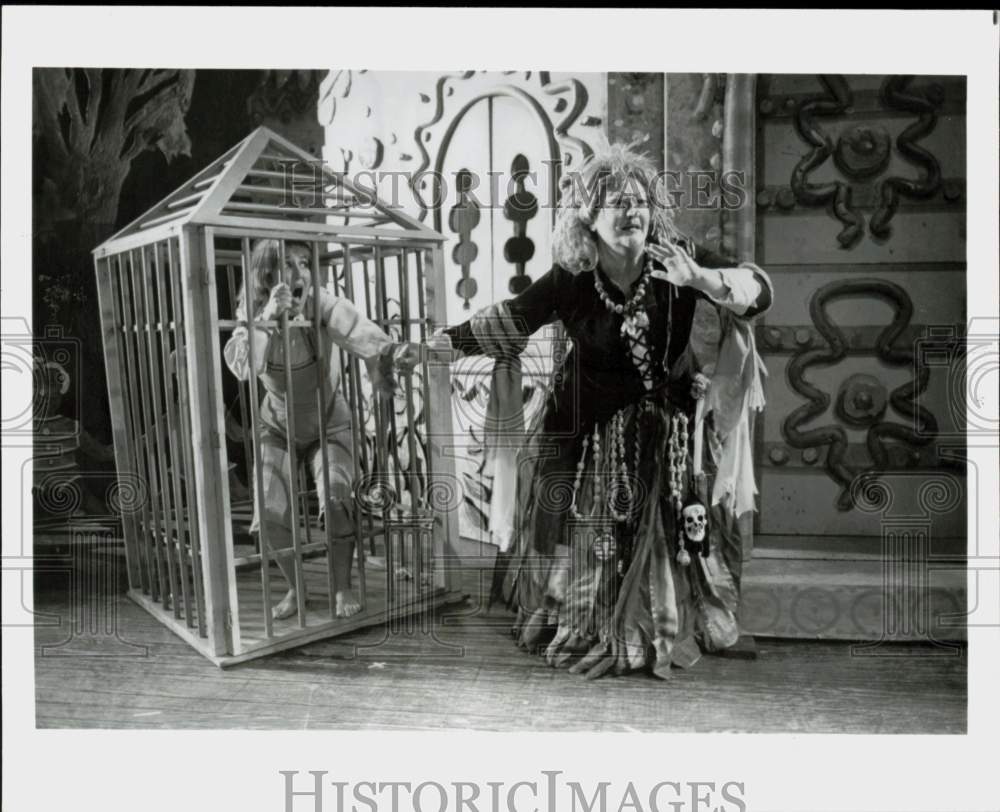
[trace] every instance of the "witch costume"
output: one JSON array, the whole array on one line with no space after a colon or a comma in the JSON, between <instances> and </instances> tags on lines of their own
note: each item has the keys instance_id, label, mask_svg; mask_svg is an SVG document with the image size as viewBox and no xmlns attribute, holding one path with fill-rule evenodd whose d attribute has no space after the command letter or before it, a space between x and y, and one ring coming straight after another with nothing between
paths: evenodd
<instances>
[{"instance_id":1,"label":"witch costume","mask_svg":"<svg viewBox=\"0 0 1000 812\"><path fill-rule=\"evenodd\" d=\"M672 285L662 266L648 259L629 296L617 289L599 267L576 275L557 264L514 299L488 307L463 324L444 331L459 354L495 357L494 395L520 395L503 381L535 330L558 319L563 325L570 349L556 364L543 409L528 427L512 464L497 466L494 493L511 493L510 505L494 497L491 520L497 528L509 524L509 534L500 533L503 595L517 614L513 633L520 646L543 654L548 662L593 677L647 667L667 679L671 665L690 666L702 653L732 646L739 636L737 617L742 549L734 518L752 507L755 490L749 452L749 411L761 407L760 365L748 319L768 309L771 299L770 281L756 265L740 265L690 245L687 251L702 268L720 268L729 301L713 301L696 289ZM695 370L688 342L699 299L718 308L723 331L708 393L699 403L692 393ZM685 537L685 508L703 505L701 535L689 520ZM499 406L500 414L518 406Z\"/></svg>"}]
</instances>

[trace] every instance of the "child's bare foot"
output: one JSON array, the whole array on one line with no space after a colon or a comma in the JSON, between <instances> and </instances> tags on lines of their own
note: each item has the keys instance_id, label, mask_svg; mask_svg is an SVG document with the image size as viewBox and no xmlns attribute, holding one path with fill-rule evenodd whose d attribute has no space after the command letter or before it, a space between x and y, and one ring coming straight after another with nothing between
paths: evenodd
<instances>
[{"instance_id":1,"label":"child's bare foot","mask_svg":"<svg viewBox=\"0 0 1000 812\"><path fill-rule=\"evenodd\" d=\"M335 594L335 605L336 617L345 618L355 615L362 610L360 604L350 590L338 590Z\"/></svg>"},{"instance_id":2,"label":"child's bare foot","mask_svg":"<svg viewBox=\"0 0 1000 812\"><path fill-rule=\"evenodd\" d=\"M296 590L292 587L286 594L280 602L273 607L271 611L273 619L280 620L289 618L293 616L297 613L297 595Z\"/></svg>"}]
</instances>

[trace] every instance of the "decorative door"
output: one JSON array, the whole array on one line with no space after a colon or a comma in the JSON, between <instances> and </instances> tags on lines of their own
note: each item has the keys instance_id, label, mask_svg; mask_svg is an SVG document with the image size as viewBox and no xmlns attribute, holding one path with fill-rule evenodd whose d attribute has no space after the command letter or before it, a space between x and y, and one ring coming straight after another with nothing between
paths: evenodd
<instances>
[{"instance_id":1,"label":"decorative door","mask_svg":"<svg viewBox=\"0 0 1000 812\"><path fill-rule=\"evenodd\" d=\"M558 193L558 177L562 154L551 118L531 94L512 84L458 86L463 92L449 101L445 115L431 132L437 151L433 168L436 187L430 196L433 224L448 239L444 245L445 276L448 280L447 305L449 323L458 324L482 308L519 294L551 268L551 233ZM483 357L463 359L452 368L455 405L456 448L461 448L457 462L463 486L464 500L460 521L462 537L487 541L493 468L488 462L482 427L488 404L493 360ZM527 420L541 404L542 389L551 370L556 327L545 327L535 334L521 358Z\"/></svg>"},{"instance_id":2,"label":"decorative door","mask_svg":"<svg viewBox=\"0 0 1000 812\"><path fill-rule=\"evenodd\" d=\"M872 577L891 577L895 558L916 564L924 587L934 601L934 585L926 582L928 562L960 558L965 552L966 514L962 337L965 330L965 81L962 77L764 75L756 82L755 258L770 274L776 290L775 305L757 327L758 346L768 368L766 411L756 426L756 454L760 507L755 526L755 558L807 559L800 573L807 582L833 560L869 562ZM858 609L858 602L826 589L797 619L794 605L790 626L770 630L776 634L876 637L886 632L888 603ZM957 585L942 606L960 613ZM927 631L914 628L887 632L902 637L925 636ZM847 566L842 575L848 580L869 565Z\"/></svg>"},{"instance_id":3,"label":"decorative door","mask_svg":"<svg viewBox=\"0 0 1000 812\"><path fill-rule=\"evenodd\" d=\"M532 106L516 95L497 93L475 97L453 116L438 152L436 171L440 206L435 207L433 226L449 239L445 244L446 276L454 283L448 299L448 322L457 324L482 307L520 293L551 267L550 241L556 195L559 150L553 136Z\"/></svg>"},{"instance_id":4,"label":"decorative door","mask_svg":"<svg viewBox=\"0 0 1000 812\"><path fill-rule=\"evenodd\" d=\"M325 158L334 168L378 174L365 182L378 185L384 198L399 202L410 215L440 230L447 239L444 249L446 288L443 295L448 323L455 324L468 319L477 309L517 293L550 268L550 236L560 170L577 167L590 152L592 142L603 134L607 109L607 78L605 74L553 73L542 71L458 71L438 73L332 70L320 89L319 117L326 127ZM453 368L454 455L461 474L464 497L460 531L465 538L485 539L490 481L481 428L487 405L492 360L464 359ZM537 382L545 378L550 367L552 328L540 331L522 360L529 415L539 401Z\"/></svg>"}]
</instances>

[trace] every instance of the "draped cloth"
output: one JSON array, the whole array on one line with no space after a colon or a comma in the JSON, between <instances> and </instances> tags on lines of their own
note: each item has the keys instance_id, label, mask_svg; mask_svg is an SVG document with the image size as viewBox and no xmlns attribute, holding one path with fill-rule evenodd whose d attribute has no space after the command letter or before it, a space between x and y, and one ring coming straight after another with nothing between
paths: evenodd
<instances>
[{"instance_id":1,"label":"draped cloth","mask_svg":"<svg viewBox=\"0 0 1000 812\"><path fill-rule=\"evenodd\" d=\"M721 446L710 503L730 510L737 519L755 508L756 487L752 451L752 413L761 411L765 404L762 378L768 373L757 350L752 322L733 317L724 309L722 313L722 335L716 365L706 398L698 404L695 429L696 450L702 450L706 419L712 414L715 437L709 448ZM492 463L493 483L489 517L491 538L501 552L509 552L513 539L517 494L517 453L524 440L521 366L518 355L528 343L503 302L480 311L472 320L473 333L497 360L492 375L485 430L488 461ZM759 293L752 280L762 280L773 298L773 286L767 274L753 263L742 263L739 268L720 271L728 289L725 298L714 300L725 308L743 313ZM697 476L703 469L702 454L695 454L693 473Z\"/></svg>"},{"instance_id":2,"label":"draped cloth","mask_svg":"<svg viewBox=\"0 0 1000 812\"><path fill-rule=\"evenodd\" d=\"M712 505L723 505L737 518L755 509L756 488L752 454L752 413L761 411L765 404L762 377L766 376L767 371L757 351L753 323L737 318L722 310L722 338L714 371L706 398L697 406L695 437L703 441L704 422L712 414L715 434L721 446L711 500ZM748 273L723 274L732 301L737 303L735 311L758 294L748 288ZM773 287L767 275L756 265L745 263L738 269L748 272L767 286L769 297L773 298ZM696 477L703 464L703 456L696 453L694 461ZM719 304L728 305L723 299Z\"/></svg>"},{"instance_id":3,"label":"draped cloth","mask_svg":"<svg viewBox=\"0 0 1000 812\"><path fill-rule=\"evenodd\" d=\"M749 318L769 307L771 284L757 267L715 267L725 284L714 304L721 305L721 332L708 396L696 402L689 398L690 378L677 377L681 353L689 342L694 301L710 297L654 277L646 304L657 366L652 388L643 378L621 333L622 317L606 310L587 275L571 276L558 266L516 299L487 308L464 325L446 331L458 352L490 355L495 359L485 425L488 471L494 475L489 517L492 537L500 552L494 587L518 613L512 630L520 646L545 654L547 661L593 677L649 666L659 677L668 678L671 666L691 666L705 652L732 646L739 638L738 612L742 546L734 516L753 508L754 489L749 418L763 403L760 363ZM703 502L711 508L711 545L682 562L679 520L669 501L669 444L674 414L695 414L696 461L686 453ZM573 349L548 386L545 406L525 428L518 356L531 333L553 317L559 317L573 341ZM627 520L611 519L607 488L602 496L595 483L611 481L608 454L597 464L580 443L587 433L600 433L601 448L625 447L634 487L642 492ZM569 511L571 494L577 510Z\"/></svg>"},{"instance_id":4,"label":"draped cloth","mask_svg":"<svg viewBox=\"0 0 1000 812\"><path fill-rule=\"evenodd\" d=\"M495 358L484 429L487 460L487 469L492 468L493 486L490 503L489 525L491 540L503 553L510 550L514 535L517 493L516 473L518 452L523 443L525 427L523 411L521 353L526 347L528 338L522 326L513 319L506 304L501 302L478 312L471 320L472 331L487 355Z\"/></svg>"}]
</instances>

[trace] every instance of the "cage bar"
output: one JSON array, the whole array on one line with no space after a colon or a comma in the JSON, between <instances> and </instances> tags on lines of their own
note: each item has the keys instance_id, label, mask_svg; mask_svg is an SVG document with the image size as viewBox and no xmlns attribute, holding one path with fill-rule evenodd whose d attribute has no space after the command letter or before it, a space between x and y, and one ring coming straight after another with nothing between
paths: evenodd
<instances>
[{"instance_id":1,"label":"cage bar","mask_svg":"<svg viewBox=\"0 0 1000 812\"><path fill-rule=\"evenodd\" d=\"M215 285L214 236L210 229L194 226L185 229L180 238L181 279L184 292L184 315L189 343L188 377L191 402L192 445L196 484L199 494L197 519L204 542L202 550L205 580L206 615L209 649L217 657L239 648L240 628L235 579L231 578L233 551L232 530L229 518L229 494L223 438L224 430L221 391L221 362L215 325L218 319Z\"/></svg>"},{"instance_id":2,"label":"cage bar","mask_svg":"<svg viewBox=\"0 0 1000 812\"><path fill-rule=\"evenodd\" d=\"M200 528L195 518L197 514L196 505L197 495L192 455L192 434L190 412L191 400L188 389L188 344L184 326L178 240L169 240L164 243L167 251L167 267L170 280L172 311L172 326L176 358L176 382L178 389L178 405L185 506L189 531L189 541L196 606L198 635L202 638L207 638L204 584L202 562Z\"/></svg>"},{"instance_id":3,"label":"cage bar","mask_svg":"<svg viewBox=\"0 0 1000 812\"><path fill-rule=\"evenodd\" d=\"M316 389L317 409L319 414L320 454L325 504L319 505L323 516L323 527L326 544L328 603L329 617L334 620L336 616L335 602L334 551L333 529L330 514L330 506L332 499L332 490L329 475L329 448L326 430L326 418L327 410L325 387L321 385ZM316 326L317 365L320 370L326 370L328 362L324 350L324 342L320 333L321 314L319 292L322 288L320 281L320 244L315 242L310 244L311 251L310 264L311 283L314 291L313 300L313 321Z\"/></svg>"},{"instance_id":4,"label":"cage bar","mask_svg":"<svg viewBox=\"0 0 1000 812\"><path fill-rule=\"evenodd\" d=\"M108 259L95 259L98 299L103 329L103 340L111 416L116 469L132 488L136 486L137 471L132 455L133 446L129 439L130 433L125 394L127 383L123 362L123 350L121 344L121 321L116 304L117 292L114 287ZM123 532L125 544L129 589L148 592L148 581L141 557L139 540L140 532L135 509L130 500L125 503L119 484L119 503L123 509ZM125 510L126 504L131 509Z\"/></svg>"},{"instance_id":5,"label":"cage bar","mask_svg":"<svg viewBox=\"0 0 1000 812\"><path fill-rule=\"evenodd\" d=\"M344 378L348 400L351 407L351 427L356 479L360 479L362 475L371 476L372 472L364 429L364 412L359 369L356 364L347 364L348 375ZM375 537L373 517L362 509L357 498L353 513L357 543L356 552L358 562L362 607L364 612L366 608L367 590L366 554L364 539L368 539L373 546ZM333 293L346 296L358 306L353 281L353 269L350 246L343 245L344 271L342 286L338 289L335 272L333 276ZM341 364L344 369L345 355L341 352Z\"/></svg>"},{"instance_id":6,"label":"cage bar","mask_svg":"<svg viewBox=\"0 0 1000 812\"><path fill-rule=\"evenodd\" d=\"M260 400L256 374L256 352L253 332L256 328L256 314L254 310L257 295L256 288L256 281L249 273L251 258L250 239L244 238L241 243L243 256L244 302L246 313L245 329L247 330L249 375L248 381L251 394L251 436L253 445L254 463L252 478L258 507L264 503L262 474L263 466L259 440L260 432L259 404ZM262 610L265 635L269 640L273 635L273 626L270 609L272 597L270 587L270 547L266 522L258 521L259 552L261 565L261 581L263 596Z\"/></svg>"},{"instance_id":7,"label":"cage bar","mask_svg":"<svg viewBox=\"0 0 1000 812\"><path fill-rule=\"evenodd\" d=\"M169 476L173 508L172 519L176 535L170 541L171 548L176 550L182 598L184 602L184 619L189 628L195 626L195 617L189 585L190 581L186 514L183 508L182 491L178 461L180 457L178 446L179 430L174 387L174 377L171 373L169 335L170 315L167 308L167 296L164 291L164 285L168 282L161 263L161 246L155 243L152 247L152 278L159 316L160 366L158 371L162 382L167 422L167 459L166 468Z\"/></svg>"},{"instance_id":8,"label":"cage bar","mask_svg":"<svg viewBox=\"0 0 1000 812\"><path fill-rule=\"evenodd\" d=\"M106 271L113 313L114 324L106 326L105 333L112 329L118 342L114 349L120 350L119 366L121 377L120 397L112 400L123 417L128 441L124 456L132 463L132 469L140 479L143 495L138 516L134 514L135 546L139 554L143 591L158 599L159 585L150 550L148 532L151 523L145 460L139 439L140 431L137 422L139 418L135 392L135 376L130 346L131 338L125 313L125 296L123 291L118 256L101 260ZM127 484L120 481L120 489L126 488ZM113 372L109 367L109 383ZM116 461L119 454L116 445ZM105 341L106 352L110 349Z\"/></svg>"},{"instance_id":9,"label":"cage bar","mask_svg":"<svg viewBox=\"0 0 1000 812\"><path fill-rule=\"evenodd\" d=\"M286 388L285 395L285 417L287 421L287 448L289 471L288 483L291 490L288 499L291 512L291 533L293 556L292 569L295 581L291 586L296 589L297 617L301 628L305 628L305 593L302 572L302 557L300 532L297 441L293 380L293 372L290 361L291 355L291 339L288 314L284 313L281 318L281 337L284 351ZM280 253L282 267L287 257L284 243L282 240ZM283 550L281 554L287 556Z\"/></svg>"},{"instance_id":10,"label":"cage bar","mask_svg":"<svg viewBox=\"0 0 1000 812\"><path fill-rule=\"evenodd\" d=\"M284 207L282 161L313 161L310 155L262 127L94 251L117 464L123 490L130 478L143 480L149 497L122 517L131 598L213 662L226 666L326 637L411 616L429 617L431 609L462 597L448 565L454 564L458 520L434 494L454 485L453 463L443 451L451 436L450 374L446 364L421 363L417 382L405 376L398 382L406 404L376 393L365 363L329 342L318 297L321 289L349 299L396 340L423 340L445 323L440 233L376 200L371 203L348 180L319 167L310 182L319 196L306 198L305 186L296 183L294 201L322 200L325 204ZM295 390L287 362L283 373L288 402L290 547L275 549L264 520L261 441L263 384L258 378L253 331L259 326L274 330L273 362L292 357L292 340L310 340L319 376L339 366L341 379L335 390L319 385L308 406L317 410L316 438L303 436L301 454L295 445ZM300 318L265 324L257 320L251 253L260 238L311 245L312 308ZM230 499L224 386L238 398L242 440L233 451L245 457L249 484L259 518L258 551L237 556L234 539L246 516ZM287 562L297 594L294 619L274 620L270 615L276 593L272 563ZM236 329L247 330L248 381L234 381L223 359L223 345ZM329 397L345 398L353 460L335 458ZM350 527L335 525L333 463L352 472ZM338 575L349 575L362 611L351 617L336 617ZM369 577L368 555L381 553L386 565L384 578ZM396 562L408 565L414 580L396 582ZM352 546L348 573L336 573ZM316 511L312 488L326 499ZM242 292L246 307L234 313Z\"/></svg>"},{"instance_id":11,"label":"cage bar","mask_svg":"<svg viewBox=\"0 0 1000 812\"><path fill-rule=\"evenodd\" d=\"M158 480L154 462L155 456L155 446L149 435L150 420L147 399L145 374L142 369L139 330L136 323L138 302L128 271L122 268L131 264L130 254L116 256L116 265L123 299L124 327L129 376L133 391L133 423L136 427L136 450L142 456L149 510L144 519L143 536L158 589L154 589L153 600L158 601L166 608L171 602L171 593L168 584L167 573L157 535L161 522L158 504Z\"/></svg>"},{"instance_id":12,"label":"cage bar","mask_svg":"<svg viewBox=\"0 0 1000 812\"><path fill-rule=\"evenodd\" d=\"M130 250L129 259L133 283L139 287L137 333L140 349L140 379L145 371L147 386L148 419L151 423L147 442L152 442L154 447L156 492L162 519L155 531L156 544L162 549L166 563L171 592L170 606L176 619L182 617L181 606L185 591L181 586L183 581L173 542L176 535L174 512L167 472L168 449L163 423L163 402L161 390L161 375L155 360L156 343L153 337L156 315L150 291L150 279L152 270L148 265L148 252L146 248Z\"/></svg>"}]
</instances>

